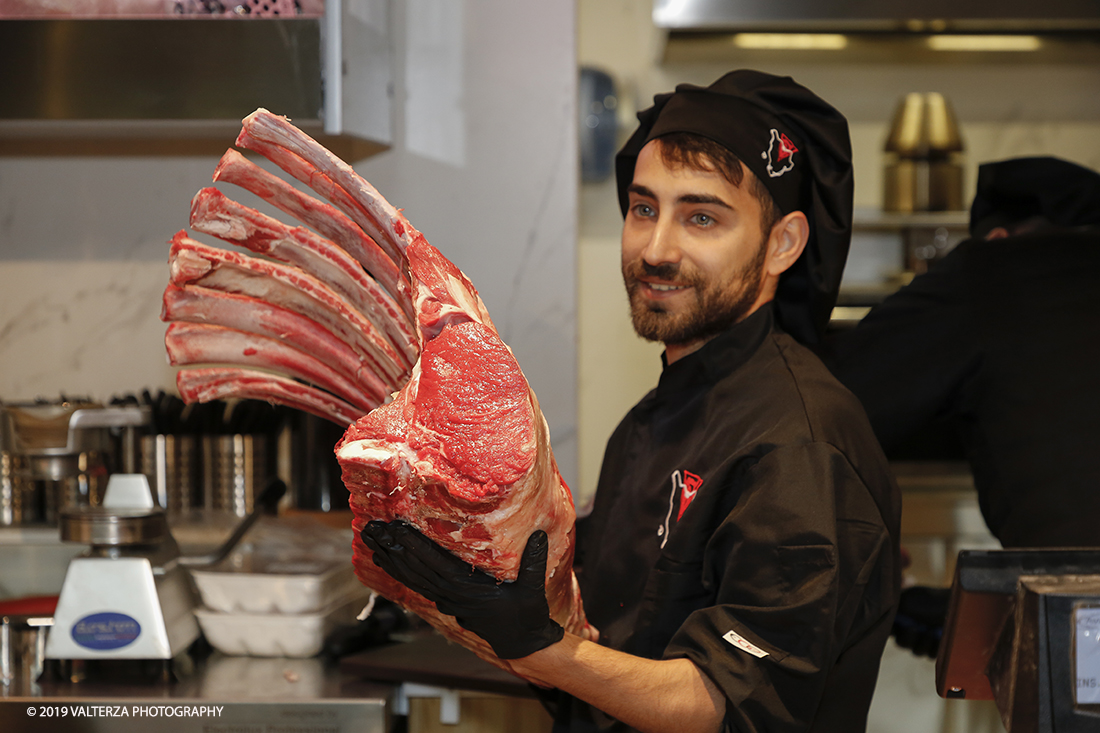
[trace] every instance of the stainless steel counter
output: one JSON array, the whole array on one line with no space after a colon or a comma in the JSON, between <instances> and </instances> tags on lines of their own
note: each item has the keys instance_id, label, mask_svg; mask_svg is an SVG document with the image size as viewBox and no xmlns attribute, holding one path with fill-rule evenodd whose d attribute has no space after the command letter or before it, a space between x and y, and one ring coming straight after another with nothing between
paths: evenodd
<instances>
[{"instance_id":1,"label":"stainless steel counter","mask_svg":"<svg viewBox=\"0 0 1100 733\"><path fill-rule=\"evenodd\" d=\"M28 683L17 680L11 687L0 687L0 729L6 733L72 732L87 733L126 733L153 730L165 733L385 733L389 730L389 701L394 688L367 682L317 658L301 659L230 657L216 652L176 683L120 684L93 681Z\"/></svg>"}]
</instances>

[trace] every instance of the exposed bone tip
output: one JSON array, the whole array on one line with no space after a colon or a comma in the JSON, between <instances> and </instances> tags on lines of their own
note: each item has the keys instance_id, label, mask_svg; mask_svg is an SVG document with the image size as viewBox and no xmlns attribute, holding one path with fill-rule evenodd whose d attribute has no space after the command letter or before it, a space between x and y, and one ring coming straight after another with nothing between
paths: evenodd
<instances>
[{"instance_id":1,"label":"exposed bone tip","mask_svg":"<svg viewBox=\"0 0 1100 733\"><path fill-rule=\"evenodd\" d=\"M199 209L203 204L210 194L204 193L210 189L210 187L206 187L196 192L191 201L189 222L193 225Z\"/></svg>"},{"instance_id":2,"label":"exposed bone tip","mask_svg":"<svg viewBox=\"0 0 1100 733\"><path fill-rule=\"evenodd\" d=\"M292 119L284 115L277 115L262 107L259 107L241 122L246 125L252 121L262 118L271 118L283 120L290 123Z\"/></svg>"},{"instance_id":3,"label":"exposed bone tip","mask_svg":"<svg viewBox=\"0 0 1100 733\"><path fill-rule=\"evenodd\" d=\"M238 162L238 159L243 157L240 152L230 147L220 158L212 176L212 181L218 182L221 178L225 168Z\"/></svg>"}]
</instances>

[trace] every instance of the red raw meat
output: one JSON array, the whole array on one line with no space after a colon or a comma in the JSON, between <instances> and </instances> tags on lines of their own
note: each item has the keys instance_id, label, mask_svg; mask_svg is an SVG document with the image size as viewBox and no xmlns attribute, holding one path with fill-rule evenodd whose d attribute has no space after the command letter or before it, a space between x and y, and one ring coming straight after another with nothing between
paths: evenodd
<instances>
[{"instance_id":1,"label":"red raw meat","mask_svg":"<svg viewBox=\"0 0 1100 733\"><path fill-rule=\"evenodd\" d=\"M570 632L595 640L599 634L586 621L572 565L575 515L571 496L555 465L545 418L510 349L502 342L473 284L364 179L285 119L260 109L245 119L237 145L257 151L335 205L319 202L230 152L222 159L215 179L239 184L322 233L285 225L208 189L195 198L193 226L288 264L209 247L178 233L171 243L171 283L165 291L162 318L172 323L165 341L173 362L258 366L276 373L232 366L181 369L176 381L186 403L231 397L264 399L302 409L349 427L336 449L354 513L354 566L364 584L422 616L449 637L505 669L512 669L482 641L376 567L357 534L368 520L402 518L463 559L502 580L515 580L523 549L532 531L545 530L549 539L546 591L552 616Z\"/></svg>"},{"instance_id":2,"label":"red raw meat","mask_svg":"<svg viewBox=\"0 0 1100 733\"><path fill-rule=\"evenodd\" d=\"M499 338L474 287L457 268L426 242L415 242L406 249L421 334L421 357L409 382L390 403L372 411L349 428L336 450L354 514L356 573L365 584L417 613L450 637L504 668L511 667L495 657L486 642L455 625L453 618L440 614L430 602L395 582L374 564L358 533L368 520L403 519L461 558L502 580L515 580L525 543L532 532L542 528L549 536L547 596L552 616L569 631L592 638L597 634L586 622L572 569L574 506L552 456L549 432L537 402L510 350Z\"/></svg>"}]
</instances>

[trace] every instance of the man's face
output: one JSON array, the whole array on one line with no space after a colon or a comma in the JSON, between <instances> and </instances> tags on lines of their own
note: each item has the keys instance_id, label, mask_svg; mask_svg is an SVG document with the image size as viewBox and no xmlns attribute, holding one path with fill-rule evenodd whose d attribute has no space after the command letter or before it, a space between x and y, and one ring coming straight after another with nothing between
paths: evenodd
<instances>
[{"instance_id":1,"label":"man's face","mask_svg":"<svg viewBox=\"0 0 1100 733\"><path fill-rule=\"evenodd\" d=\"M762 230L760 202L749 192L752 173L747 170L740 186L735 186L716 171L703 171L681 167L669 168L659 154L657 140L646 145L639 154L629 194L629 204L622 235L622 269L636 332L646 339L664 342L668 346L681 346L707 340L750 314L757 307L763 279L767 237Z\"/></svg>"}]
</instances>

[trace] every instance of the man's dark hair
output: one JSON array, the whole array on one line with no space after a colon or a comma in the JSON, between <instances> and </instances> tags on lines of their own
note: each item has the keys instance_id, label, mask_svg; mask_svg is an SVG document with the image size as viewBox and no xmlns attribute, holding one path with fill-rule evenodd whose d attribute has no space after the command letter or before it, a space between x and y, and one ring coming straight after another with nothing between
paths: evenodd
<instances>
[{"instance_id":1,"label":"man's dark hair","mask_svg":"<svg viewBox=\"0 0 1100 733\"><path fill-rule=\"evenodd\" d=\"M744 168L739 157L722 145L704 136L682 132L675 132L658 137L660 155L664 163L701 171L715 170L734 186L739 188L744 178ZM782 215L771 194L758 177L752 175L749 193L758 200L761 206L761 220L762 230L766 236Z\"/></svg>"}]
</instances>

